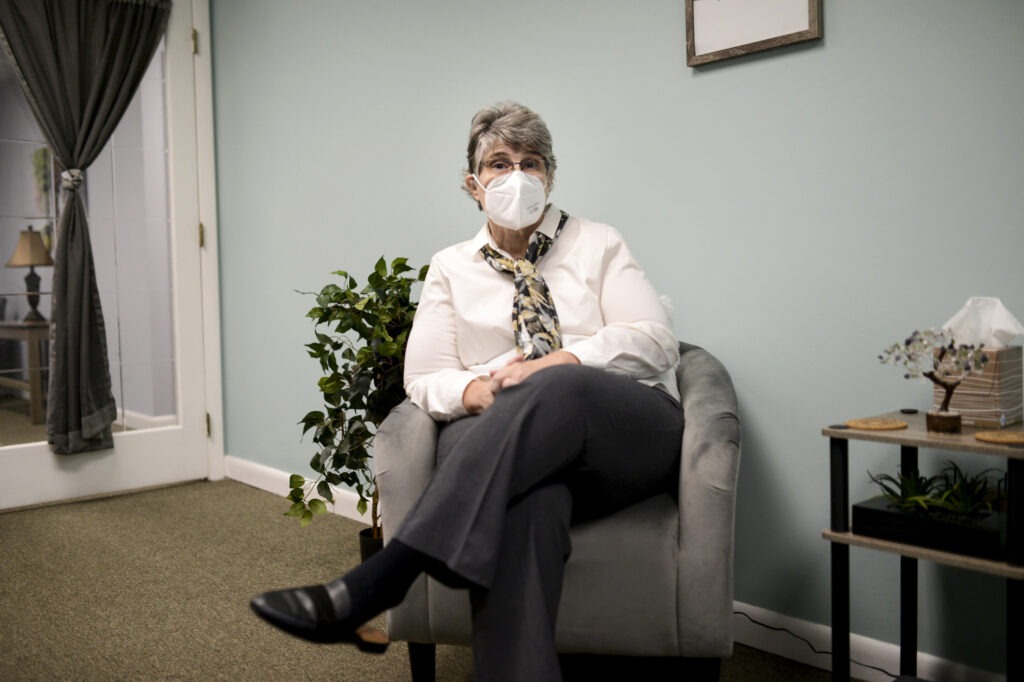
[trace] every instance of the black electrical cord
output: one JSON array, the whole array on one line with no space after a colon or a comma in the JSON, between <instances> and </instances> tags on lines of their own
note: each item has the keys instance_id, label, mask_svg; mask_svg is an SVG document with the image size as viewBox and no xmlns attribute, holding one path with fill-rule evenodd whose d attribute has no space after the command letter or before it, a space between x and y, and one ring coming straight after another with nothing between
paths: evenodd
<instances>
[{"instance_id":1,"label":"black electrical cord","mask_svg":"<svg viewBox=\"0 0 1024 682\"><path fill-rule=\"evenodd\" d=\"M746 613L741 611L734 611L733 614L742 616L746 618L752 623L761 627L774 631L783 632L805 643L813 653L823 655L831 656L833 652L826 650L819 650L807 639L785 628L768 625L755 619ZM895 679L899 676L881 668L859 662L851 658L850 661L856 665L878 671Z\"/></svg>"}]
</instances>

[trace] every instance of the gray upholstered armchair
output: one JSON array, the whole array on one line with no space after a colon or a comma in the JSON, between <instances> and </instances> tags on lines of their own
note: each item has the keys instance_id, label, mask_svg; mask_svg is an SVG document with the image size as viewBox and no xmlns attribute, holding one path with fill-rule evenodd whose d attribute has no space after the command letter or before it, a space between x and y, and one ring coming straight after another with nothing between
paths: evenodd
<instances>
[{"instance_id":1,"label":"gray upholstered armchair","mask_svg":"<svg viewBox=\"0 0 1024 682\"><path fill-rule=\"evenodd\" d=\"M677 374L685 417L678 499L666 493L599 520L572 527L572 554L567 564L555 638L560 652L628 656L718 659L713 664L732 654L733 558L735 492L740 455L740 429L736 398L731 378L721 363L706 350L681 343L681 359ZM385 529L397 528L428 482L433 472L437 424L424 412L407 401L392 411L376 437L377 477ZM414 680L433 679L434 643L468 645L471 640L468 593L452 590L423 576L411 588L403 604L388 613L388 633L393 639L408 641Z\"/></svg>"}]
</instances>

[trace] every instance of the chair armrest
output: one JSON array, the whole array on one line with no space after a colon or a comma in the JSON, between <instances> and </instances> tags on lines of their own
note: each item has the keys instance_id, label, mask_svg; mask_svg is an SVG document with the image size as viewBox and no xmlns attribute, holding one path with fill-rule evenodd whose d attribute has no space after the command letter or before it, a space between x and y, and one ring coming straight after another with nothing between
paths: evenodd
<instances>
[{"instance_id":1,"label":"chair armrest","mask_svg":"<svg viewBox=\"0 0 1024 682\"><path fill-rule=\"evenodd\" d=\"M396 529L422 494L434 471L436 446L438 431L437 423L424 411L407 399L391 411L378 430L374 439L373 455L376 462L376 480L381 504L382 522L385 538Z\"/></svg>"},{"instance_id":2,"label":"chair armrest","mask_svg":"<svg viewBox=\"0 0 1024 682\"><path fill-rule=\"evenodd\" d=\"M703 614L697 621L680 618L680 639L698 649L707 650L709 633L729 632L728 642L717 642L722 655L729 655L732 649L733 555L735 516L735 495L740 459L741 432L736 394L730 374L715 357L701 348L681 344L681 357L677 374L685 420L679 486L680 535L679 586L679 614Z\"/></svg>"},{"instance_id":3,"label":"chair armrest","mask_svg":"<svg viewBox=\"0 0 1024 682\"><path fill-rule=\"evenodd\" d=\"M438 425L429 415L406 399L402 404L394 408L378 429L374 439L374 457L376 461L376 481L381 505L382 521L385 543L389 539L421 496L433 473L435 466ZM414 642L431 642L427 581L422 575L411 588L402 604L387 613L387 629L391 637Z\"/></svg>"}]
</instances>

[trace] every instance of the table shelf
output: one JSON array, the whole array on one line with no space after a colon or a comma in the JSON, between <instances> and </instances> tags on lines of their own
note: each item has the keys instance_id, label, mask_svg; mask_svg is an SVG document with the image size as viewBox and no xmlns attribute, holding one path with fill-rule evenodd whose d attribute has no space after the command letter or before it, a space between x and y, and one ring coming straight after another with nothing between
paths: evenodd
<instances>
[{"instance_id":1,"label":"table shelf","mask_svg":"<svg viewBox=\"0 0 1024 682\"><path fill-rule=\"evenodd\" d=\"M916 545L896 542L849 532L839 532L826 529L821 532L824 539L837 543L892 553L911 558L919 559L1016 580L1024 580L1024 566L1015 566L1003 561L997 561L944 551Z\"/></svg>"},{"instance_id":2,"label":"table shelf","mask_svg":"<svg viewBox=\"0 0 1024 682\"><path fill-rule=\"evenodd\" d=\"M822 428L822 435L833 439L867 441L898 445L908 447L933 449L946 451L993 455L1011 459L1024 460L1024 447L990 443L977 440L973 435L978 432L999 430L1000 429L964 427L963 433L951 434L931 432L927 431L924 413L908 414L895 412L882 415L878 418L897 419L909 424L906 429L873 431L833 426ZM1015 424L999 431L1008 432L1024 432L1024 424Z\"/></svg>"}]
</instances>

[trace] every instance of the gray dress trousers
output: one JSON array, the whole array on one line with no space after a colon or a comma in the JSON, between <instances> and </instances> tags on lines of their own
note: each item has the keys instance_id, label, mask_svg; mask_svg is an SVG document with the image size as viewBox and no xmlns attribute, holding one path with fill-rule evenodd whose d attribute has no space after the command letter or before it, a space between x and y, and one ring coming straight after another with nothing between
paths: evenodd
<instances>
[{"instance_id":1,"label":"gray dress trousers","mask_svg":"<svg viewBox=\"0 0 1024 682\"><path fill-rule=\"evenodd\" d=\"M487 411L446 424L439 435L437 469L426 489L393 537L437 561L445 575L437 577L449 584L460 583L469 588L473 610L473 650L477 681L561 680L553 639L565 561L571 552L568 529L572 521L601 517L656 494L674 489L677 482L683 423L681 407L670 395L621 375L579 365L560 365L541 370L518 385L500 391Z\"/></svg>"}]
</instances>

